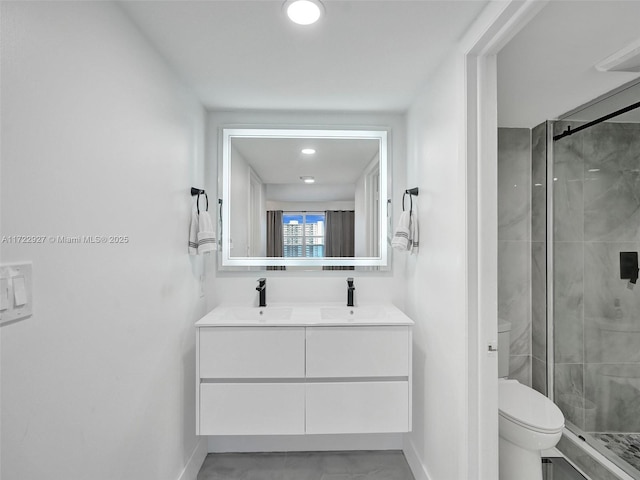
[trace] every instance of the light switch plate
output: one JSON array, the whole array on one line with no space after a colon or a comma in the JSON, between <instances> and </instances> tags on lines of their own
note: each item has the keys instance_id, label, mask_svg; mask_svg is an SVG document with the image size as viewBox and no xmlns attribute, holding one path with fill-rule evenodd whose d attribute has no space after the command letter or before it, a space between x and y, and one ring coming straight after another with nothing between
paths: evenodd
<instances>
[{"instance_id":1,"label":"light switch plate","mask_svg":"<svg viewBox=\"0 0 640 480\"><path fill-rule=\"evenodd\" d=\"M0 287L6 284L7 308L0 311L0 324L15 321L32 316L33 299L32 282L32 262L23 262L25 263L6 264L0 265ZM0 297L5 293L0 291Z\"/></svg>"},{"instance_id":2,"label":"light switch plate","mask_svg":"<svg viewBox=\"0 0 640 480\"><path fill-rule=\"evenodd\" d=\"M0 280L0 311L5 310L9 307L9 282L7 278L1 277Z\"/></svg>"},{"instance_id":3,"label":"light switch plate","mask_svg":"<svg viewBox=\"0 0 640 480\"><path fill-rule=\"evenodd\" d=\"M23 307L27 302L27 292L25 278L23 274L18 276L14 276L12 279L14 298L14 308Z\"/></svg>"}]
</instances>

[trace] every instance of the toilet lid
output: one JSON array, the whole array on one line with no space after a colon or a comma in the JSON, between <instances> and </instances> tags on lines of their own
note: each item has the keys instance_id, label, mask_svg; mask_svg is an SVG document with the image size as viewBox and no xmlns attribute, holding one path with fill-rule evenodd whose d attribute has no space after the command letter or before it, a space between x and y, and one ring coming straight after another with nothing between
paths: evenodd
<instances>
[{"instance_id":1,"label":"toilet lid","mask_svg":"<svg viewBox=\"0 0 640 480\"><path fill-rule=\"evenodd\" d=\"M528 429L544 433L554 433L562 430L564 426L564 416L558 407L548 398L536 391L513 380L499 381L499 414L503 417Z\"/></svg>"}]
</instances>

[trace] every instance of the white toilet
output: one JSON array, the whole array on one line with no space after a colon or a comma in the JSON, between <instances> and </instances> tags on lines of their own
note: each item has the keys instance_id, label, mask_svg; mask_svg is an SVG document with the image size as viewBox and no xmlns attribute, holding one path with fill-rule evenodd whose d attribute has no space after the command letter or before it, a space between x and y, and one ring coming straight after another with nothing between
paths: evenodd
<instances>
[{"instance_id":1,"label":"white toilet","mask_svg":"<svg viewBox=\"0 0 640 480\"><path fill-rule=\"evenodd\" d=\"M531 388L521 384L516 380L507 379L509 368L509 351L511 323L499 319L498 338L499 384L499 480L542 480L541 450L552 448L557 444L561 437L564 424L564 417L561 411L551 400Z\"/></svg>"}]
</instances>

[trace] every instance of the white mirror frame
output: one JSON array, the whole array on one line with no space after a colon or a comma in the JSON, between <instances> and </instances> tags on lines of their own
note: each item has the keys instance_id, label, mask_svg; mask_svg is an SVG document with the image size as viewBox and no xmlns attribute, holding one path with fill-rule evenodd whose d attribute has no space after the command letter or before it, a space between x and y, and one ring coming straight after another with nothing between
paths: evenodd
<instances>
[{"instance_id":1,"label":"white mirror frame","mask_svg":"<svg viewBox=\"0 0 640 480\"><path fill-rule=\"evenodd\" d=\"M222 128L222 185L220 190L222 194L220 249L221 267L255 267L278 266L311 266L315 267L326 266L383 267L388 266L387 220L388 202L388 147L386 130L351 130L305 129L255 128ZM333 257L311 258L261 257L231 257L230 231L231 165L231 142L233 138L302 138L325 139L369 139L378 140L380 169L378 234L379 256L373 257Z\"/></svg>"}]
</instances>

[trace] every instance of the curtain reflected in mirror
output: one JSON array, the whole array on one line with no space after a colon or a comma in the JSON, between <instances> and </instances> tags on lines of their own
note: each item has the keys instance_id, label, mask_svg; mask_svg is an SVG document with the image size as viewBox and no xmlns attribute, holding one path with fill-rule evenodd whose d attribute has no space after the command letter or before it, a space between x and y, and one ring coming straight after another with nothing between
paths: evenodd
<instances>
[{"instance_id":1,"label":"curtain reflected in mirror","mask_svg":"<svg viewBox=\"0 0 640 480\"><path fill-rule=\"evenodd\" d=\"M325 257L354 257L355 251L355 211L333 211L327 210L325 213ZM354 270L354 266L324 266L322 270Z\"/></svg>"},{"instance_id":2,"label":"curtain reflected in mirror","mask_svg":"<svg viewBox=\"0 0 640 480\"><path fill-rule=\"evenodd\" d=\"M283 210L270 210L266 212L267 216L267 257L284 257L283 218ZM266 270L284 270L287 268L283 266L268 266Z\"/></svg>"},{"instance_id":3,"label":"curtain reflected in mirror","mask_svg":"<svg viewBox=\"0 0 640 480\"><path fill-rule=\"evenodd\" d=\"M328 210L315 215L304 212L285 212L281 210L268 210L266 213L267 257L277 257L281 258L292 257L355 257L355 212L351 210ZM323 270L354 270L354 266L324 266ZM285 266L268 266L267 270L286 270ZM285 235L285 224L288 220L288 230L297 227L294 231L290 231Z\"/></svg>"}]
</instances>

